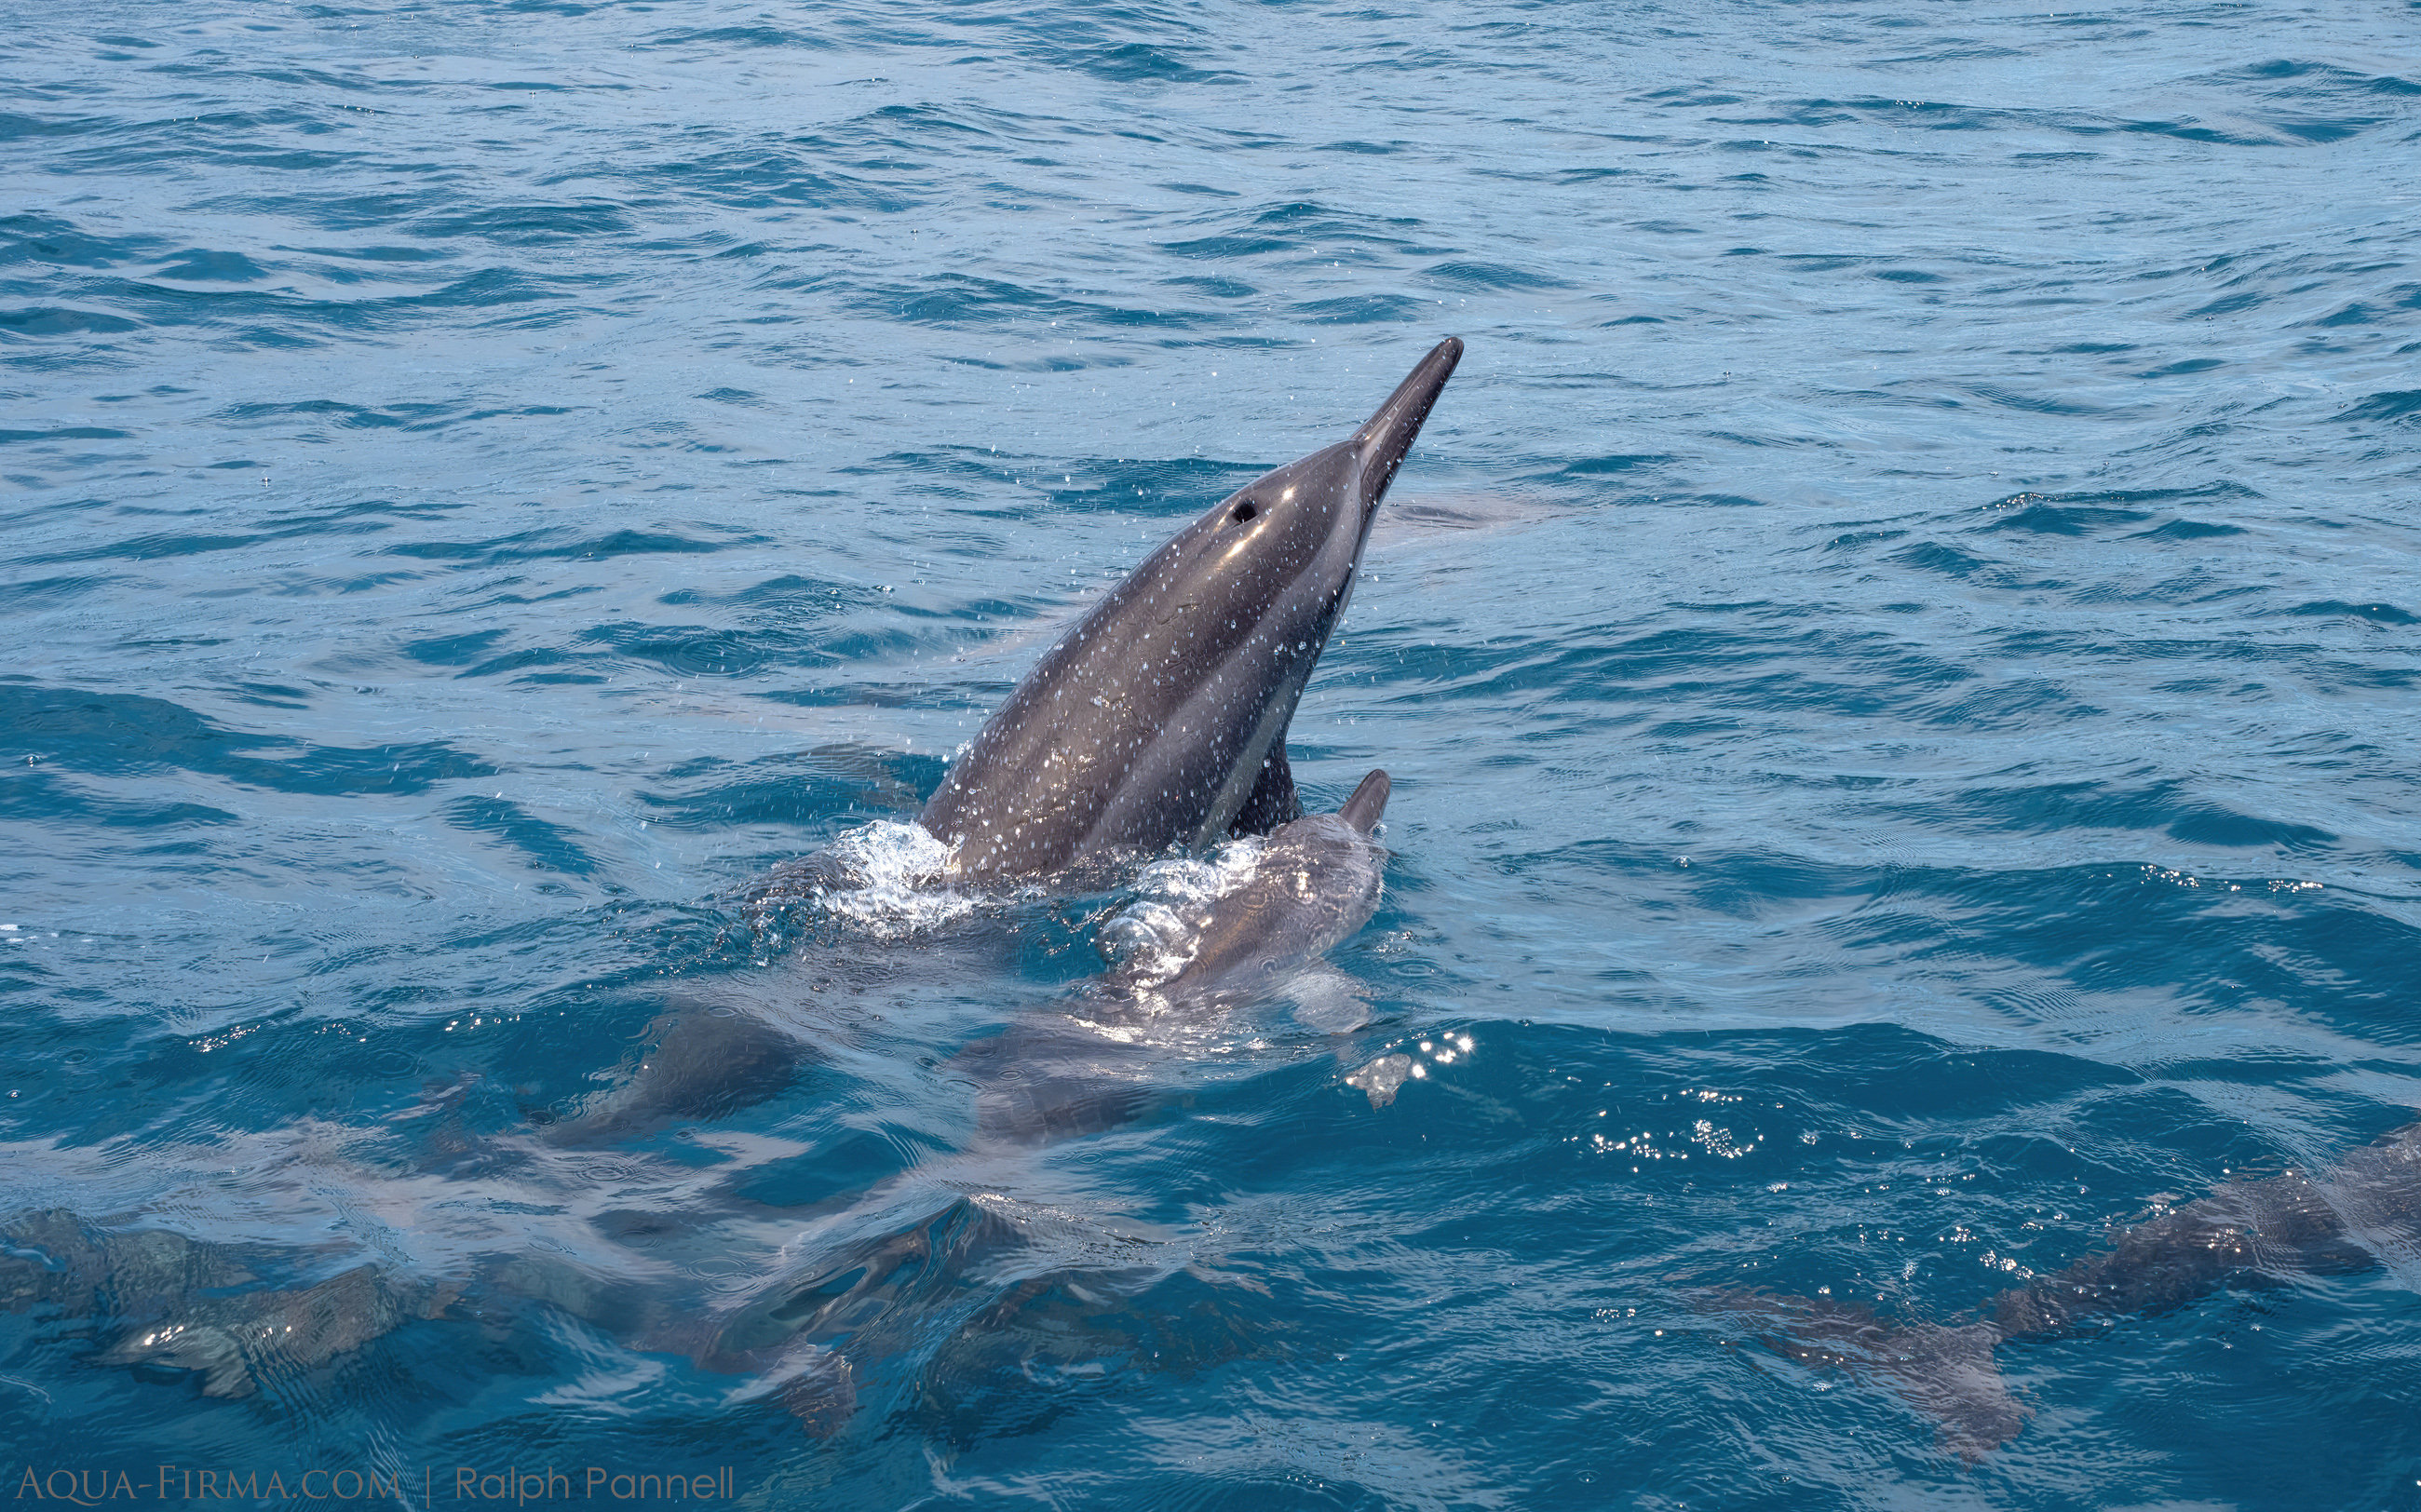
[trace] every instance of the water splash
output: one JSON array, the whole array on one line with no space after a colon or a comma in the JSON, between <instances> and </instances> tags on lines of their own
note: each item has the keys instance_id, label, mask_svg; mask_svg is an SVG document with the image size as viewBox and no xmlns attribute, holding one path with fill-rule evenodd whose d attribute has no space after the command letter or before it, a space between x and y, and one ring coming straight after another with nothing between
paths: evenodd
<instances>
[{"instance_id":1,"label":"water splash","mask_svg":"<svg viewBox=\"0 0 2421 1512\"><path fill-rule=\"evenodd\" d=\"M978 903L942 883L951 849L915 823L880 820L842 834L829 850L847 886L827 888L818 900L823 912L884 939L902 938L929 930L974 912Z\"/></svg>"}]
</instances>

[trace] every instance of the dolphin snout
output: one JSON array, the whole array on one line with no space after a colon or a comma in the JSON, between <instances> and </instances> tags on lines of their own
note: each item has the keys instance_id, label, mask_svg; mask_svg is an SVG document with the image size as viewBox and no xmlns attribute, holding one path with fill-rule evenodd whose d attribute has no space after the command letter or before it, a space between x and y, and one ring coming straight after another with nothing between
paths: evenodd
<instances>
[{"instance_id":1,"label":"dolphin snout","mask_svg":"<svg viewBox=\"0 0 2421 1512\"><path fill-rule=\"evenodd\" d=\"M1460 337L1445 337L1422 359L1349 443L1356 453L1361 474L1363 509L1374 509L1421 429L1424 423L1464 351Z\"/></svg>"}]
</instances>

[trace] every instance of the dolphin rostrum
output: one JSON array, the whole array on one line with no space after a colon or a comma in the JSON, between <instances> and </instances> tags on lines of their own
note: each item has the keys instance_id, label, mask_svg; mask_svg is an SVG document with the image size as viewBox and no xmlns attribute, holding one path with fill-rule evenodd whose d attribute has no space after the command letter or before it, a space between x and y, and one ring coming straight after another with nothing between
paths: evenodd
<instances>
[{"instance_id":1,"label":"dolphin rostrum","mask_svg":"<svg viewBox=\"0 0 2421 1512\"><path fill-rule=\"evenodd\" d=\"M951 767L918 818L924 829L954 849L949 869L960 879L992 880L1049 873L1120 850L1146 852L1267 831L1301 816L1284 745L1289 723L1313 668L1346 606L1378 505L1464 349L1452 336L1436 345L1351 438L1273 471L1222 501L1159 549L1048 651Z\"/></svg>"}]
</instances>

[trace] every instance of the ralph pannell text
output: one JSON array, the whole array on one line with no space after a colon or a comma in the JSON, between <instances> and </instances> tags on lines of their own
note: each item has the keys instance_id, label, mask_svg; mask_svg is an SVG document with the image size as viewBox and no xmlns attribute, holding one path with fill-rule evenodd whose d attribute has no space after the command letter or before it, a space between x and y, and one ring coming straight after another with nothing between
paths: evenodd
<instances>
[{"instance_id":1,"label":"ralph pannell text","mask_svg":"<svg viewBox=\"0 0 2421 1512\"><path fill-rule=\"evenodd\" d=\"M475 1467L422 1468L419 1473L373 1469L245 1470L159 1463L141 1471L26 1466L15 1488L15 1500L94 1506L127 1501L347 1502L385 1499L427 1507L452 1501L525 1504L578 1500L600 1502L729 1502L735 1497L732 1467L696 1473L637 1472L604 1467L484 1472Z\"/></svg>"}]
</instances>

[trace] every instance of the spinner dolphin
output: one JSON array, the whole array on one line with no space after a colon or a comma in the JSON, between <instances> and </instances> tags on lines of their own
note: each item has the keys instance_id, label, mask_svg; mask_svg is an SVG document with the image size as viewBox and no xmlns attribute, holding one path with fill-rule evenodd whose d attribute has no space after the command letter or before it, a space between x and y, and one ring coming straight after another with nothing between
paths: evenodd
<instances>
[{"instance_id":1,"label":"spinner dolphin","mask_svg":"<svg viewBox=\"0 0 2421 1512\"><path fill-rule=\"evenodd\" d=\"M1433 348L1352 437L1273 471L1222 500L1153 553L1043 656L950 769L918 821L953 850L951 870L961 879L1006 879L1055 872L1100 856L1209 843L1234 834L1261 834L1302 816L1286 754L1286 733L1305 684L1346 607L1378 506L1464 350L1452 336Z\"/></svg>"}]
</instances>

